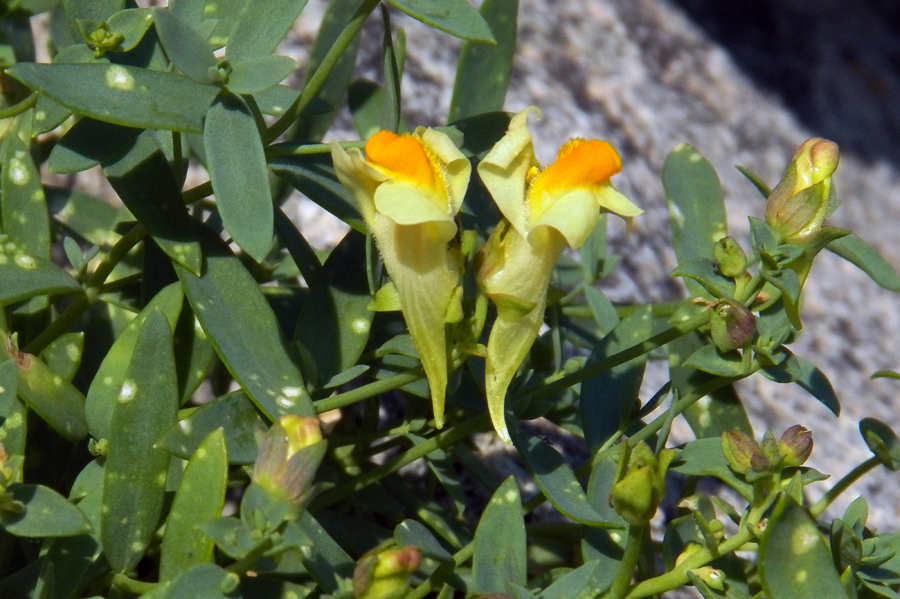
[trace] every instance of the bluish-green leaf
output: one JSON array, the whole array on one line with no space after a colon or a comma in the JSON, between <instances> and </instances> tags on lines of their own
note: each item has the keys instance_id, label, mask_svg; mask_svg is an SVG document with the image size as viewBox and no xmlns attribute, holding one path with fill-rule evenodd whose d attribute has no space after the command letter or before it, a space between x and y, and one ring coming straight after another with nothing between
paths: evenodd
<instances>
[{"instance_id":1,"label":"bluish-green leaf","mask_svg":"<svg viewBox=\"0 0 900 599\"><path fill-rule=\"evenodd\" d=\"M703 372L719 376L728 377L741 376L745 371L745 365L740 354L736 351L720 352L713 344L706 344L699 348L684 361L683 366L697 369Z\"/></svg>"},{"instance_id":2,"label":"bluish-green leaf","mask_svg":"<svg viewBox=\"0 0 900 599\"><path fill-rule=\"evenodd\" d=\"M307 3L307 0L283 0L274 3L269 0L247 0L236 24L228 39L226 56L234 64L250 59L268 55L274 52L289 31Z\"/></svg>"},{"instance_id":3,"label":"bluish-green leaf","mask_svg":"<svg viewBox=\"0 0 900 599\"><path fill-rule=\"evenodd\" d=\"M285 413L296 413L311 416L316 414L300 372L291 359L276 317L252 276L218 236L203 226L200 231L200 240L205 258L205 267L202 277L197 277L178 266L176 270L195 314L220 358L254 403L272 420Z\"/></svg>"},{"instance_id":4,"label":"bluish-green leaf","mask_svg":"<svg viewBox=\"0 0 900 599\"><path fill-rule=\"evenodd\" d=\"M663 167L662 180L670 211L670 225L674 248L680 265L701 258L714 261L713 243L727 234L726 216L722 189L712 165L692 146L682 143L670 153ZM703 290L696 282L685 280L691 295L703 295Z\"/></svg>"},{"instance_id":5,"label":"bluish-green leaf","mask_svg":"<svg viewBox=\"0 0 900 599\"><path fill-rule=\"evenodd\" d=\"M252 464L257 457L256 431L263 431L267 428L265 422L247 396L241 390L218 397L198 408L171 427L159 440L158 446L182 459L189 459L197 450L204 439L217 428L223 428L230 464Z\"/></svg>"},{"instance_id":6,"label":"bluish-green leaf","mask_svg":"<svg viewBox=\"0 0 900 599\"><path fill-rule=\"evenodd\" d=\"M616 570L612 568L606 568L601 561L592 561L582 565L556 580L548 587L541 592L541 599L590 599L598 597L610 587L615 578Z\"/></svg>"},{"instance_id":7,"label":"bluish-green leaf","mask_svg":"<svg viewBox=\"0 0 900 599\"><path fill-rule=\"evenodd\" d=\"M588 485L587 493L588 501L595 511L606 521L616 526L619 530L608 530L592 527L584 530L581 542L582 558L584 562L599 561L606 571L616 572L622 560L627 536L625 530L629 526L610 504L609 497L616 479L618 466L614 460L606 459L597 463L592 470Z\"/></svg>"},{"instance_id":8,"label":"bluish-green leaf","mask_svg":"<svg viewBox=\"0 0 900 599\"><path fill-rule=\"evenodd\" d=\"M166 316L169 326L174 329L178 321L184 298L180 285L172 284L160 291L148 304L144 310L133 319L115 341L100 366L87 393L85 410L88 426L93 437L98 439L108 438L111 433L110 422L122 388L126 381L135 355L140 332L150 314L158 310Z\"/></svg>"},{"instance_id":9,"label":"bluish-green leaf","mask_svg":"<svg viewBox=\"0 0 900 599\"><path fill-rule=\"evenodd\" d=\"M590 378L582 383L579 406L585 439L591 451L595 451L626 423L634 411L644 374L647 357L643 355ZM618 324L592 351L589 362L596 362L630 347L651 337L653 332L653 319L649 307L633 312Z\"/></svg>"},{"instance_id":10,"label":"bluish-green leaf","mask_svg":"<svg viewBox=\"0 0 900 599\"><path fill-rule=\"evenodd\" d=\"M153 23L153 14L151 9L127 8L110 16L106 21L111 34L120 34L124 37L115 50L127 52L134 49L142 40L148 29Z\"/></svg>"},{"instance_id":11,"label":"bluish-green leaf","mask_svg":"<svg viewBox=\"0 0 900 599\"><path fill-rule=\"evenodd\" d=\"M447 121L451 123L466 117L502 110L511 75L517 36L517 15L519 7L519 0L485 0L479 11L491 30L496 43L492 45L468 40L463 46L458 60L453 94L449 115Z\"/></svg>"},{"instance_id":12,"label":"bluish-green leaf","mask_svg":"<svg viewBox=\"0 0 900 599\"><path fill-rule=\"evenodd\" d=\"M412 17L449 34L463 39L482 42L495 43L491 29L482 16L465 0L389 0L390 3Z\"/></svg>"},{"instance_id":13,"label":"bluish-green leaf","mask_svg":"<svg viewBox=\"0 0 900 599\"><path fill-rule=\"evenodd\" d=\"M24 537L64 537L77 535L90 531L90 525L81 511L57 492L45 486L33 484L12 484L5 488L12 501L20 502L23 508L21 512L5 510L0 510L0 526L13 535Z\"/></svg>"},{"instance_id":14,"label":"bluish-green leaf","mask_svg":"<svg viewBox=\"0 0 900 599\"><path fill-rule=\"evenodd\" d=\"M324 382L355 365L367 342L374 313L366 308L371 300L365 262L359 258L365 255L366 236L352 230L331 253L321 271L320 280L309 281L310 293L298 318L294 336L307 347L315 349L314 354L320 382Z\"/></svg>"},{"instance_id":15,"label":"bluish-green leaf","mask_svg":"<svg viewBox=\"0 0 900 599\"><path fill-rule=\"evenodd\" d=\"M114 64L46 64L20 63L9 68L6 72L33 89L75 112L114 124L147 129L161 129L199 133L203 132L203 118L219 91L218 87L199 84L182 75ZM78 85L72 85L71 81L78 81Z\"/></svg>"},{"instance_id":16,"label":"bluish-green leaf","mask_svg":"<svg viewBox=\"0 0 900 599\"><path fill-rule=\"evenodd\" d=\"M510 476L495 492L483 513L475 532L472 580L470 591L485 593L500 593L511 594L510 585L516 584L524 586L526 582L526 536L519 490L514 477Z\"/></svg>"},{"instance_id":17,"label":"bluish-green leaf","mask_svg":"<svg viewBox=\"0 0 900 599\"><path fill-rule=\"evenodd\" d=\"M354 200L344 186L337 182L330 155L312 154L286 157L277 157L271 160L269 165L272 172L286 181L292 186L326 210L358 231L364 233L368 230L358 211Z\"/></svg>"},{"instance_id":18,"label":"bluish-green leaf","mask_svg":"<svg viewBox=\"0 0 900 599\"><path fill-rule=\"evenodd\" d=\"M782 495L775 507L760 541L759 558L759 576L764 592L772 599L848 599L834 566L831 553L828 546L808 512L787 495Z\"/></svg>"},{"instance_id":19,"label":"bluish-green leaf","mask_svg":"<svg viewBox=\"0 0 900 599\"><path fill-rule=\"evenodd\" d=\"M115 234L113 230L121 212L105 201L97 197L73 190L47 186L45 192L53 219L64 226L67 230L89 243L99 246L112 245L119 236Z\"/></svg>"},{"instance_id":20,"label":"bluish-green leaf","mask_svg":"<svg viewBox=\"0 0 900 599\"><path fill-rule=\"evenodd\" d=\"M733 280L723 276L718 270L713 259L704 257L680 263L676 269L670 274L674 277L683 277L689 287L693 286L697 293L701 293L697 285L715 298L729 298L734 295L735 287Z\"/></svg>"},{"instance_id":21,"label":"bluish-green leaf","mask_svg":"<svg viewBox=\"0 0 900 599\"><path fill-rule=\"evenodd\" d=\"M183 475L168 515L165 533L161 544L160 581L171 581L182 572L195 564L211 560L214 542L199 528L207 521L221 516L228 479L228 459L223 428L219 428L210 433L197 449L185 467Z\"/></svg>"},{"instance_id":22,"label":"bluish-green leaf","mask_svg":"<svg viewBox=\"0 0 900 599\"><path fill-rule=\"evenodd\" d=\"M232 70L228 76L227 89L236 94L257 94L276 86L290 75L298 66L294 60L285 56L271 56L267 55L242 61L233 65Z\"/></svg>"},{"instance_id":23,"label":"bluish-green leaf","mask_svg":"<svg viewBox=\"0 0 900 599\"><path fill-rule=\"evenodd\" d=\"M405 35L402 29L398 31L398 47L395 47L391 30L390 15L388 8L382 4L383 37L382 50L382 59L385 91L381 127L385 131L398 132L400 123L402 66L402 56L405 51Z\"/></svg>"},{"instance_id":24,"label":"bluish-green leaf","mask_svg":"<svg viewBox=\"0 0 900 599\"><path fill-rule=\"evenodd\" d=\"M204 132L204 143L208 168L216 199L216 203L223 222L235 243L257 261L262 261L271 249L273 238L273 208L264 149L254 118L241 99L224 92L208 112Z\"/></svg>"},{"instance_id":25,"label":"bluish-green leaf","mask_svg":"<svg viewBox=\"0 0 900 599\"><path fill-rule=\"evenodd\" d=\"M407 519L400 523L396 528L394 532L394 537L397 543L404 546L417 547L424 556L444 562L452 562L452 556L439 542L429 530L418 521Z\"/></svg>"},{"instance_id":26,"label":"bluish-green leaf","mask_svg":"<svg viewBox=\"0 0 900 599\"><path fill-rule=\"evenodd\" d=\"M84 20L98 22L104 21L116 12L123 9L127 0L63 0L62 4L65 10L65 17L72 37L76 40L81 40L81 31L77 21Z\"/></svg>"},{"instance_id":27,"label":"bluish-green leaf","mask_svg":"<svg viewBox=\"0 0 900 599\"><path fill-rule=\"evenodd\" d=\"M78 333L66 333L58 337L47 346L39 355L40 359L65 380L69 382L74 378L80 364L84 346L84 332Z\"/></svg>"},{"instance_id":28,"label":"bluish-green leaf","mask_svg":"<svg viewBox=\"0 0 900 599\"><path fill-rule=\"evenodd\" d=\"M714 476L722 480L749 501L752 497L752 486L735 475L728 465L728 461L722 451L720 438L705 438L689 442L683 448L682 452L668 469L683 474L697 476Z\"/></svg>"},{"instance_id":29,"label":"bluish-green leaf","mask_svg":"<svg viewBox=\"0 0 900 599\"><path fill-rule=\"evenodd\" d=\"M15 360L0 361L0 417L2 421L0 425L0 440L9 456L24 456L27 437L27 406L17 398L17 387L18 371Z\"/></svg>"},{"instance_id":30,"label":"bluish-green leaf","mask_svg":"<svg viewBox=\"0 0 900 599\"><path fill-rule=\"evenodd\" d=\"M890 426L874 418L864 418L859 425L860 432L869 449L879 458L884 465L893 471L900 470L900 440Z\"/></svg>"},{"instance_id":31,"label":"bluish-green leaf","mask_svg":"<svg viewBox=\"0 0 900 599\"><path fill-rule=\"evenodd\" d=\"M135 144L127 146L103 162L104 173L111 185L128 209L147 230L164 252L175 262L195 273L200 273L201 255L199 245L195 238L192 220L181 197L180 186L162 150L157 143L152 131L145 131L138 136Z\"/></svg>"},{"instance_id":32,"label":"bluish-green leaf","mask_svg":"<svg viewBox=\"0 0 900 599\"><path fill-rule=\"evenodd\" d=\"M141 130L130 127L125 127L85 117L81 119L67 131L51 151L47 165L49 172L59 174L71 174L86 170L109 158L137 137Z\"/></svg>"},{"instance_id":33,"label":"bluish-green leaf","mask_svg":"<svg viewBox=\"0 0 900 599\"><path fill-rule=\"evenodd\" d=\"M900 292L900 277L895 268L880 256L876 250L855 234L850 234L827 244L826 248L836 254L860 268L875 282L882 287L891 291Z\"/></svg>"},{"instance_id":34,"label":"bluish-green leaf","mask_svg":"<svg viewBox=\"0 0 900 599\"><path fill-rule=\"evenodd\" d=\"M0 245L0 303L7 305L19 302L33 297L45 295L61 295L82 292L82 286L64 270L48 260L30 256L6 239Z\"/></svg>"},{"instance_id":35,"label":"bluish-green leaf","mask_svg":"<svg viewBox=\"0 0 900 599\"><path fill-rule=\"evenodd\" d=\"M143 599L233 599L240 596L236 593L241 578L236 574L231 573L212 563L199 563L180 573L178 577L171 581L162 584L148 593L141 595Z\"/></svg>"},{"instance_id":36,"label":"bluish-green leaf","mask_svg":"<svg viewBox=\"0 0 900 599\"><path fill-rule=\"evenodd\" d=\"M515 428L511 433L514 444L526 467L540 489L556 508L568 518L589 526L610 527L615 526L595 511L588 500L571 467L557 451L539 438L528 436Z\"/></svg>"},{"instance_id":37,"label":"bluish-green leaf","mask_svg":"<svg viewBox=\"0 0 900 599\"><path fill-rule=\"evenodd\" d=\"M214 82L210 71L215 71L217 62L206 39L187 22L179 18L173 11L166 8L155 8L153 12L153 20L157 34L169 60L174 64L176 68L193 80L202 84L210 84Z\"/></svg>"},{"instance_id":38,"label":"bluish-green leaf","mask_svg":"<svg viewBox=\"0 0 900 599\"><path fill-rule=\"evenodd\" d=\"M40 178L40 173L32 158L29 146L20 138L20 133L28 134L28 128L17 127L13 125L7 132L3 141L2 152L3 166L0 178L0 219L2 230L21 251L33 257L49 260L51 242L48 209Z\"/></svg>"},{"instance_id":39,"label":"bluish-green leaf","mask_svg":"<svg viewBox=\"0 0 900 599\"><path fill-rule=\"evenodd\" d=\"M179 398L173 348L173 334L166 317L155 309L146 318L140 328L132 359L112 412L108 438L109 446L105 464L105 471L101 536L106 557L115 572L128 572L138 564L154 535L162 509L170 458L168 453L155 447L157 440L175 421Z\"/></svg>"},{"instance_id":40,"label":"bluish-green leaf","mask_svg":"<svg viewBox=\"0 0 900 599\"><path fill-rule=\"evenodd\" d=\"M331 592L338 591L336 576L347 578L352 576L355 564L351 557L335 542L308 511L304 511L300 518L298 523L302 530L312 542L312 551L302 553L304 563L310 573L322 589Z\"/></svg>"}]
</instances>

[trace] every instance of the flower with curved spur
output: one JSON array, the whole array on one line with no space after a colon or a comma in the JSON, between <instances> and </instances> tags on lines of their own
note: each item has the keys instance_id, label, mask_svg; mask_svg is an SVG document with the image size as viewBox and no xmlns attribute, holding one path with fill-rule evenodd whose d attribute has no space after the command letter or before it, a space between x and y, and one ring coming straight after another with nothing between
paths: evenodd
<instances>
[{"instance_id":1,"label":"flower with curved spur","mask_svg":"<svg viewBox=\"0 0 900 599\"><path fill-rule=\"evenodd\" d=\"M485 385L489 409L494 427L504 441L510 442L503 411L507 388L537 336L542 324L550 276L556 261L566 245L576 249L583 245L597 224L601 211L617 214L629 221L644 212L613 187L609 179L621 170L621 158L607 141L574 139L562 146L554 163L541 170L534 153L532 136L527 127L527 117L534 108L529 108L514 116L505 135L478 164L478 173L505 219L496 229L478 255L478 281L497 307L498 315L488 341Z\"/></svg>"},{"instance_id":2,"label":"flower with curved spur","mask_svg":"<svg viewBox=\"0 0 900 599\"><path fill-rule=\"evenodd\" d=\"M461 257L453 242L457 232L455 217L461 206L471 173L471 165L446 134L421 127L411 134L399 135L386 131L378 132L367 141L363 152L357 149L345 151L337 143L332 143L332 157L338 179L351 193L374 236L386 268L396 289L402 311L429 383L437 426L442 427L448 371L448 354L447 315L460 313L451 309L451 303L458 300Z\"/></svg>"}]
</instances>

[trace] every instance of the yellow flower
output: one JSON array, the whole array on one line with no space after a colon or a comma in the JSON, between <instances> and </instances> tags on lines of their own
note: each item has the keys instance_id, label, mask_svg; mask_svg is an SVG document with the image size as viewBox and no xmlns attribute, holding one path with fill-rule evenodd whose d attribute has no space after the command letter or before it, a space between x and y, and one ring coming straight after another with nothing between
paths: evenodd
<instances>
[{"instance_id":1,"label":"yellow flower","mask_svg":"<svg viewBox=\"0 0 900 599\"><path fill-rule=\"evenodd\" d=\"M576 250L583 244L596 226L601 211L616 213L629 221L643 212L612 186L609 179L621 170L621 158L608 142L597 140L573 139L561 148L554 163L541 171L534 153L532 136L526 125L531 108L521 112L512 119L507 133L478 164L478 173L506 220L499 225L478 255L478 279L485 292L497 305L498 315L488 341L485 385L489 409L494 427L504 441L510 442L503 412L507 388L538 334L543 320L548 284L555 262L567 244Z\"/></svg>"},{"instance_id":2,"label":"yellow flower","mask_svg":"<svg viewBox=\"0 0 900 599\"><path fill-rule=\"evenodd\" d=\"M471 173L471 164L446 135L438 131L419 127L413 134L400 135L383 130L370 138L364 148L365 154L355 149L347 151L332 143L332 156L338 179L352 194L377 243L386 268L397 291L400 306L429 382L437 427L442 427L448 371L448 340L446 326L448 311L456 315L460 310L452 310L450 304L457 300L461 265L458 249L451 243L458 232L455 217L461 206Z\"/></svg>"}]
</instances>

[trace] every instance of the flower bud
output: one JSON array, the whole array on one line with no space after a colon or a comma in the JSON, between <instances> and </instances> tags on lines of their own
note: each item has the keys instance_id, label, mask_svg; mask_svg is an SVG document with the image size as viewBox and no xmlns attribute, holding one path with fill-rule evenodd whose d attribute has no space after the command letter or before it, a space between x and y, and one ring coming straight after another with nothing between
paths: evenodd
<instances>
[{"instance_id":1,"label":"flower bud","mask_svg":"<svg viewBox=\"0 0 900 599\"><path fill-rule=\"evenodd\" d=\"M750 310L740 303L730 299L724 299L717 304L710 323L712 340L720 351L726 352L744 347L748 347L756 335L756 328L755 319Z\"/></svg>"},{"instance_id":2,"label":"flower bud","mask_svg":"<svg viewBox=\"0 0 900 599\"><path fill-rule=\"evenodd\" d=\"M311 484L319 464L324 456L325 445L317 418L289 414L281 417L265 434L262 440L251 479L274 498L286 501L299 506L304 504L311 496Z\"/></svg>"},{"instance_id":3,"label":"flower bud","mask_svg":"<svg viewBox=\"0 0 900 599\"><path fill-rule=\"evenodd\" d=\"M766 207L766 222L781 233L784 241L795 241L803 239L823 226L825 220L836 207L831 184L831 177L838 165L839 159L838 146L833 142L819 138L814 138L805 142L798 150L786 170L783 178L769 196Z\"/></svg>"},{"instance_id":4,"label":"flower bud","mask_svg":"<svg viewBox=\"0 0 900 599\"><path fill-rule=\"evenodd\" d=\"M691 571L694 575L711 588L718 591L723 591L725 587L724 583L725 579L724 573L720 570L716 569L708 565Z\"/></svg>"},{"instance_id":5,"label":"flower bud","mask_svg":"<svg viewBox=\"0 0 900 599\"><path fill-rule=\"evenodd\" d=\"M665 493L665 473L674 455L671 450L663 450L657 458L653 451L642 441L630 453L626 450L622 457L616 482L613 486L611 494L611 502L617 513L631 525L644 525L652 519Z\"/></svg>"},{"instance_id":6,"label":"flower bud","mask_svg":"<svg viewBox=\"0 0 900 599\"><path fill-rule=\"evenodd\" d=\"M746 474L749 469L757 469L753 467L754 455L765 457L760 450L758 443L751 437L741 431L735 430L729 430L721 435L721 447L731 469L738 474ZM757 464L759 464L759 458L757 458Z\"/></svg>"},{"instance_id":7,"label":"flower bud","mask_svg":"<svg viewBox=\"0 0 900 599\"><path fill-rule=\"evenodd\" d=\"M715 258L718 264L719 271L726 277L738 277L744 274L747 268L747 262L745 253L737 242L729 235L718 240L714 245L713 249Z\"/></svg>"},{"instance_id":8,"label":"flower bud","mask_svg":"<svg viewBox=\"0 0 900 599\"><path fill-rule=\"evenodd\" d=\"M778 452L784 456L782 465L786 467L794 467L802 465L809 457L813 448L812 432L800 425L794 425L786 430L779 440L778 448Z\"/></svg>"},{"instance_id":9,"label":"flower bud","mask_svg":"<svg viewBox=\"0 0 900 599\"><path fill-rule=\"evenodd\" d=\"M418 550L412 547L398 548L387 548L379 547L365 554L358 563L355 569L352 582L354 593L357 599L398 599L404 596L409 590L409 579L411 574L418 569L421 562L421 558Z\"/></svg>"}]
</instances>

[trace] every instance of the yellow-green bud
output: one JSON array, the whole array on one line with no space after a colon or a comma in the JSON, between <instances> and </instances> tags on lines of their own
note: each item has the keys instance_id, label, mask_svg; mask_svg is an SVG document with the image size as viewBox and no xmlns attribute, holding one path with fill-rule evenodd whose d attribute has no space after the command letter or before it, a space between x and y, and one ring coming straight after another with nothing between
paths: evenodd
<instances>
[{"instance_id":1,"label":"yellow-green bud","mask_svg":"<svg viewBox=\"0 0 900 599\"><path fill-rule=\"evenodd\" d=\"M785 431L781 437L778 446L778 452L784 456L782 465L786 467L794 467L802 465L809 457L813 448L812 432L800 425L794 425Z\"/></svg>"},{"instance_id":2,"label":"yellow-green bud","mask_svg":"<svg viewBox=\"0 0 900 599\"><path fill-rule=\"evenodd\" d=\"M409 583L410 575L417 570L421 562L419 551L412 547L398 548L387 548L379 547L365 554L359 561L353 574L353 590L357 599L398 599L402 597L410 590Z\"/></svg>"},{"instance_id":3,"label":"yellow-green bud","mask_svg":"<svg viewBox=\"0 0 900 599\"><path fill-rule=\"evenodd\" d=\"M644 525L652 519L665 493L665 474L669 464L675 455L673 451L666 449L657 457L645 442L640 442L627 457L623 453L623 461L620 465L617 481L613 486L611 494L611 502L617 513L631 525Z\"/></svg>"},{"instance_id":4,"label":"yellow-green bud","mask_svg":"<svg viewBox=\"0 0 900 599\"><path fill-rule=\"evenodd\" d=\"M743 432L736 430L729 430L721 435L721 447L731 469L735 472L742 475L747 473L749 469L757 470L757 466L763 466L763 459L766 463L762 471L767 469L768 461L755 440Z\"/></svg>"},{"instance_id":5,"label":"yellow-green bud","mask_svg":"<svg viewBox=\"0 0 900 599\"><path fill-rule=\"evenodd\" d=\"M693 570L692 571L698 578L714 590L723 591L725 587L724 585L725 577L723 572L707 565Z\"/></svg>"},{"instance_id":6,"label":"yellow-green bud","mask_svg":"<svg viewBox=\"0 0 900 599\"><path fill-rule=\"evenodd\" d=\"M724 299L716 305L710 324L712 340L720 351L726 352L744 347L748 347L756 335L756 328L755 319L750 310L740 303L730 299Z\"/></svg>"},{"instance_id":7,"label":"yellow-green bud","mask_svg":"<svg viewBox=\"0 0 900 599\"><path fill-rule=\"evenodd\" d=\"M766 222L781 233L785 241L800 241L823 226L825 220L835 207L835 203L831 186L831 177L839 163L838 146L833 142L819 138L813 138L805 142L798 150L786 170L783 178L769 196L766 207Z\"/></svg>"},{"instance_id":8,"label":"yellow-green bud","mask_svg":"<svg viewBox=\"0 0 900 599\"><path fill-rule=\"evenodd\" d=\"M317 469L324 455L325 444L317 418L289 414L281 417L263 436L251 480L260 486L272 497L301 506L311 497L311 485Z\"/></svg>"},{"instance_id":9,"label":"yellow-green bud","mask_svg":"<svg viewBox=\"0 0 900 599\"><path fill-rule=\"evenodd\" d=\"M747 268L747 261L745 253L737 242L731 236L727 236L720 239L715 243L713 248L715 258L718 264L719 271L726 277L738 277L744 274Z\"/></svg>"}]
</instances>

